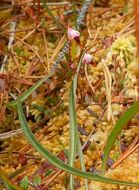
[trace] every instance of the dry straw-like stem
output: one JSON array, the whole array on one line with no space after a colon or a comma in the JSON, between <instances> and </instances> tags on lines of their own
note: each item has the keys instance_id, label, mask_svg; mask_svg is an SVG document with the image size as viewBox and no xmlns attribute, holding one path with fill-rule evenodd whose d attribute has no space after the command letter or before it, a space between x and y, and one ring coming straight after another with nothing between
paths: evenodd
<instances>
[{"instance_id":1,"label":"dry straw-like stem","mask_svg":"<svg viewBox=\"0 0 139 190\"><path fill-rule=\"evenodd\" d=\"M113 122L115 125L114 115L113 117L111 102L111 93L112 79L110 72L106 64L104 63L106 62L103 62L103 66L105 78L106 91L106 95L108 104L107 114L108 112L108 121L109 121L111 117Z\"/></svg>"},{"instance_id":2,"label":"dry straw-like stem","mask_svg":"<svg viewBox=\"0 0 139 190\"><path fill-rule=\"evenodd\" d=\"M95 92L94 88L91 83L89 79L89 77L87 71L87 67L88 65L86 63L85 68L85 75L89 85L94 95L95 93ZM94 44L96 40L100 30L100 28L99 28L96 33L93 40L92 44Z\"/></svg>"}]
</instances>

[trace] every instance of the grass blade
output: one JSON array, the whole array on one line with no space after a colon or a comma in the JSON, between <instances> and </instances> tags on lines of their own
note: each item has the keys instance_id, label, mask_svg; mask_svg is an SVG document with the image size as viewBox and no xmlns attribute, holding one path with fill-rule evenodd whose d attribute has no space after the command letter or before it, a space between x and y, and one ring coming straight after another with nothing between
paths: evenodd
<instances>
[{"instance_id":1,"label":"grass blade","mask_svg":"<svg viewBox=\"0 0 139 190\"><path fill-rule=\"evenodd\" d=\"M109 183L122 185L135 187L139 187L139 183L128 182L117 180L106 178L102 176L96 175L98 174L93 174L89 172L84 172L80 170L74 168L67 165L62 161L58 158L56 157L52 154L46 149L42 146L33 134L29 126L28 125L27 121L23 112L22 104L21 103L20 99L18 99L17 108L19 119L21 126L22 129L24 134L28 140L36 150L37 151L41 154L50 162L56 167L69 173L81 177L92 180L97 181Z\"/></svg>"},{"instance_id":2,"label":"grass blade","mask_svg":"<svg viewBox=\"0 0 139 190\"><path fill-rule=\"evenodd\" d=\"M75 109L75 101L74 90L74 86L73 81L70 89L69 100L69 110L70 126L70 141L69 156L69 165L72 166L73 166L74 161L76 152L77 142L77 128L76 130L77 123Z\"/></svg>"},{"instance_id":3,"label":"grass blade","mask_svg":"<svg viewBox=\"0 0 139 190\"><path fill-rule=\"evenodd\" d=\"M78 152L81 164L82 171L86 172L86 170L84 161L84 157L82 149L82 146L80 140L79 135L77 132L78 144ZM88 181L89 180L85 179L85 190L88 190L89 189L88 185Z\"/></svg>"},{"instance_id":4,"label":"grass blade","mask_svg":"<svg viewBox=\"0 0 139 190\"><path fill-rule=\"evenodd\" d=\"M74 162L76 151L77 148L78 150L79 156L81 164L82 170L85 171L85 167L83 155L80 141L77 127L77 123L76 108L76 94L77 84L77 80L83 57L85 52L84 51L80 59L75 76L74 77L70 90L69 102L69 106L70 124L70 141L69 158L69 164L72 168L74 166ZM74 182L72 174L70 177L70 189L74 189ZM88 186L86 178L85 181L85 189L88 190Z\"/></svg>"},{"instance_id":5,"label":"grass blade","mask_svg":"<svg viewBox=\"0 0 139 190\"><path fill-rule=\"evenodd\" d=\"M109 154L112 148L115 141L115 140L121 132L121 131L125 126L132 118L139 110L139 102L135 102L132 106L128 108L128 109L120 118L116 124L114 128L110 134L107 141L106 146L104 153L104 155L102 163L102 167L101 171L102 175L104 175L107 161Z\"/></svg>"},{"instance_id":6,"label":"grass blade","mask_svg":"<svg viewBox=\"0 0 139 190\"><path fill-rule=\"evenodd\" d=\"M80 59L77 69L76 73L73 80L70 88L69 99L69 110L70 126L69 132L70 134L70 140L69 145L70 143L69 152L69 166L74 167L74 163L76 152L78 140L77 137L78 130L77 129L77 125L76 108L76 93L77 83L77 79L81 65L83 56L84 55L84 51ZM74 182L73 175L70 175L70 189L74 189Z\"/></svg>"},{"instance_id":7,"label":"grass blade","mask_svg":"<svg viewBox=\"0 0 139 190\"><path fill-rule=\"evenodd\" d=\"M76 152L77 142L77 128L76 130L77 123L75 109L75 105L74 101L75 102L74 89L73 85L74 87L73 81L70 89L69 100L69 115L70 121L69 136L70 134L69 151L68 162L69 166L73 167L74 165L75 156ZM74 180L73 175L70 175L70 180L69 185L71 190L74 189Z\"/></svg>"},{"instance_id":8,"label":"grass blade","mask_svg":"<svg viewBox=\"0 0 139 190\"><path fill-rule=\"evenodd\" d=\"M3 170L2 172L0 168L0 180L1 178L7 190L23 190L23 189L10 182L8 178L3 174Z\"/></svg>"},{"instance_id":9,"label":"grass blade","mask_svg":"<svg viewBox=\"0 0 139 190\"><path fill-rule=\"evenodd\" d=\"M26 101L24 100L28 98L28 96L30 96L33 91L37 89L40 85L52 76L53 76L54 73L52 73L47 76L43 78L38 81L31 87L20 96L20 100L21 102ZM13 101L8 104L9 107L16 106L16 105L18 101L18 97L17 99Z\"/></svg>"}]
</instances>

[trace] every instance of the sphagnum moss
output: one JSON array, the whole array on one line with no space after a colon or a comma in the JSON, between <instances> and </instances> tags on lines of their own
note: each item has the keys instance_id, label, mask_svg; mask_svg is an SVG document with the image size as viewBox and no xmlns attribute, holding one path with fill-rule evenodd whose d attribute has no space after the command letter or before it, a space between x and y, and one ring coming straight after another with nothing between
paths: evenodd
<instances>
[{"instance_id":1,"label":"sphagnum moss","mask_svg":"<svg viewBox=\"0 0 139 190\"><path fill-rule=\"evenodd\" d=\"M95 46L95 48L90 49L91 53L94 57L95 65L88 65L88 74L90 82L94 84L103 76L102 61L102 57L109 68L114 82L116 74L121 77L125 72L125 77L123 81L120 81L122 86L116 93L114 84L113 82L112 89L113 96L119 96L120 93L128 99L134 101L136 98L136 78L133 71L134 63L136 63L135 56L135 40L133 35L119 36L119 39L114 39L115 42L108 46L107 42L104 36L109 36L111 38L113 34L120 31L130 19L131 15L129 13L126 17L122 17L121 12L122 8L113 8L118 5L114 4L115 1L121 6L121 2L113 0L109 3L113 5L111 10L106 11L106 13L102 14L102 18L100 19L99 15L102 8L93 8L93 11L89 10L89 14L91 12L87 18L87 27L90 31L90 35L88 41L92 42L91 36L94 36L95 31L100 25L103 26L98 35L98 39L101 39L100 44ZM100 86L96 91L96 96L102 96L102 100L98 98L97 101L98 105L94 105L95 101L93 99L94 95L90 93L90 88L83 74L79 77L78 85L77 100L77 112L78 124L82 127L89 133L93 130L95 131L90 138L91 144L84 153L86 167L88 171L92 167L99 170L101 167L101 162L100 153L102 155L107 138L110 132L114 127L111 121L107 121L106 113L105 112L99 123L97 118L88 113L87 108L91 109L95 113L100 116L104 110L103 104L106 104L104 79ZM49 121L47 125L48 129L46 133L42 133L39 139L43 146L49 149L52 153L56 155L61 151L68 148L69 144L69 116L67 111L69 90L71 82L65 80L60 91L61 98L65 107L65 109L62 114L55 114ZM106 176L115 179L121 179L127 181L139 181L139 166L137 162L137 154L135 153L130 156L115 169L113 170L109 169L106 173ZM128 146L139 133L137 123L132 120L130 126L126 128L122 131L123 138L127 146ZM89 181L90 190L110 190L114 189L117 190L121 189L130 190L137 190L137 188L119 186L117 185L111 185L98 182L93 182ZM51 189L66 189L66 186L63 182L67 174L63 173L56 178L53 183L49 185ZM112 104L113 114L116 122L122 113L126 108L124 104L119 105L119 101ZM85 93L89 93L91 101L90 105L83 105L81 101ZM8 175L15 170L11 164L6 164L2 167ZM116 55L121 67L114 71L114 66L113 55ZM25 63L23 57L21 60L21 72L23 75L26 71L26 66L28 62ZM49 52L49 59L53 54L55 47L56 47L54 43L47 43L50 47ZM29 167L27 173L31 176L34 171L38 169L37 163L33 169ZM80 190L84 189L84 181L78 177L75 177L75 181L79 180L81 185ZM26 153L31 153L35 156L41 156L31 148L29 148ZM118 149L118 145L115 145L110 155L112 157ZM75 162L76 168L81 168L77 158ZM24 142L19 141L19 145L23 146L27 143L24 138ZM87 137L80 134L80 136L85 143ZM35 72L41 72L40 64ZM49 136L53 135L56 134L55 136L49 139ZM27 54L32 58L32 53ZM9 64L9 68L14 67ZM19 151L17 147L13 149ZM16 167L20 169L20 164ZM109 20L110 15L113 18ZM102 50L98 48L101 46ZM64 51L67 51L66 47Z\"/></svg>"}]
</instances>

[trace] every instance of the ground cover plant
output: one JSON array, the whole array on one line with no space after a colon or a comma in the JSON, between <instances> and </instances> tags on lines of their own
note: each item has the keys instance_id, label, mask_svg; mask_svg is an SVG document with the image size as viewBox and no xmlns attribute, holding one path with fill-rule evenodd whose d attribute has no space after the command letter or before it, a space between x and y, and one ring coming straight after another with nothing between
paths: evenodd
<instances>
[{"instance_id":1,"label":"ground cover plant","mask_svg":"<svg viewBox=\"0 0 139 190\"><path fill-rule=\"evenodd\" d=\"M139 71L138 66L139 44L139 10L138 12L139 3L137 0L131 1L104 0L66 1L53 1L39 0L35 1L29 0L18 1L2 0L0 4L0 104L1 111L0 116L0 189L30 190L34 189L41 190L53 189L108 190L114 189L137 190L139 187L139 122L138 81Z\"/></svg>"}]
</instances>

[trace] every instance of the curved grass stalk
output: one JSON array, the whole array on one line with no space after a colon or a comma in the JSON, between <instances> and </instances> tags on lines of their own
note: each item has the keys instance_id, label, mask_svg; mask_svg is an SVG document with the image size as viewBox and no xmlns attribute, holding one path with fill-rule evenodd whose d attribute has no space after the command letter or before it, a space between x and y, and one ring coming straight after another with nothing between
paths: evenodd
<instances>
[{"instance_id":1,"label":"curved grass stalk","mask_svg":"<svg viewBox=\"0 0 139 190\"><path fill-rule=\"evenodd\" d=\"M133 183L122 181L110 179L94 174L87 172L82 171L69 166L65 164L59 159L53 155L47 150L43 147L41 145L37 140L29 127L24 114L23 112L22 103L28 96L42 84L46 80L51 77L54 73L52 73L49 75L39 80L35 85L30 88L18 98L17 99L17 100L12 102L11 105L16 106L17 104L17 108L19 119L23 132L29 141L36 150L40 153L55 166L71 174L76 175L82 177L86 179L90 179L95 181L99 181L103 182L116 184L128 186L135 186L139 187L139 183ZM77 75L75 75L74 81L72 88L72 93L71 102L73 107L71 109L72 114L74 115L73 109L75 109L74 106L75 106L74 103L75 99L74 99L76 91L77 79ZM107 161L107 157L109 153L108 149L106 149L104 156L103 166L105 169L105 158ZM136 103L134 107L132 108L137 107L138 104ZM129 118L131 119L132 117L128 113ZM79 67L78 67L77 72L78 74L79 68ZM134 115L135 113L134 114L132 113L131 115ZM123 120L122 123L123 124L124 124ZM133 112L135 112L134 109ZM108 148L111 149L111 148L112 147Z\"/></svg>"},{"instance_id":2,"label":"curved grass stalk","mask_svg":"<svg viewBox=\"0 0 139 190\"><path fill-rule=\"evenodd\" d=\"M108 183L118 184L130 186L138 186L139 188L139 184L137 183L132 183L123 181L119 181L106 178L86 172L81 171L66 165L64 163L54 156L48 151L44 149L36 139L29 128L25 117L23 111L21 103L35 90L44 82L54 74L55 73L51 73L51 74L39 80L35 85L30 88L18 98L17 99L16 101L11 102L9 106L17 106L19 118L21 125L23 131L25 135L30 142L36 149L39 152L44 155L44 157L48 159L52 164L59 168L72 174L77 175L81 177L83 177L87 179L91 179L96 181L100 181ZM102 173L103 175L105 171L106 163L107 159L112 146L115 140L115 139L121 131L123 127L127 123L131 120L131 118L135 115L139 108L139 103L137 102L131 106L118 122L109 137L107 143L108 141L107 146L105 150L104 155L102 166ZM73 94L72 96L76 93L75 88L76 90L76 86L74 83L73 87L73 91L72 89ZM72 99L71 97L71 102L74 103L73 97ZM75 80L77 83L77 76L75 76ZM72 110L73 112L73 107Z\"/></svg>"},{"instance_id":3,"label":"curved grass stalk","mask_svg":"<svg viewBox=\"0 0 139 190\"><path fill-rule=\"evenodd\" d=\"M135 102L132 106L128 108L128 109L120 118L116 124L114 128L110 134L106 143L106 147L104 153L103 162L102 160L102 165L101 174L104 175L106 167L107 160L110 152L112 148L115 141L115 140L121 132L122 130L125 126L132 118L139 110L139 102Z\"/></svg>"},{"instance_id":4,"label":"curved grass stalk","mask_svg":"<svg viewBox=\"0 0 139 190\"><path fill-rule=\"evenodd\" d=\"M10 181L3 173L3 170L2 172L0 168L0 180L1 178L7 190L24 190L20 187L19 187L12 183Z\"/></svg>"},{"instance_id":5,"label":"curved grass stalk","mask_svg":"<svg viewBox=\"0 0 139 190\"><path fill-rule=\"evenodd\" d=\"M9 107L13 107L17 105L18 100L20 97L20 101L23 102L24 101L29 97L27 96L31 95L31 93L37 89L40 85L52 76L53 76L54 73L53 72L51 73L47 76L43 78L38 81L31 87L26 91L18 98L17 99L13 101L8 104Z\"/></svg>"},{"instance_id":6,"label":"curved grass stalk","mask_svg":"<svg viewBox=\"0 0 139 190\"><path fill-rule=\"evenodd\" d=\"M128 182L124 181L117 180L106 178L102 176L96 175L98 174L93 174L90 172L84 172L80 170L74 168L67 165L61 160L52 154L46 149L42 146L33 134L29 126L28 125L27 121L23 112L23 110L20 98L18 99L17 108L20 123L24 134L28 140L36 150L37 151L41 154L50 162L56 167L69 173L81 177L92 180L97 181L114 184L129 186L135 187L139 187L139 183Z\"/></svg>"}]
</instances>

